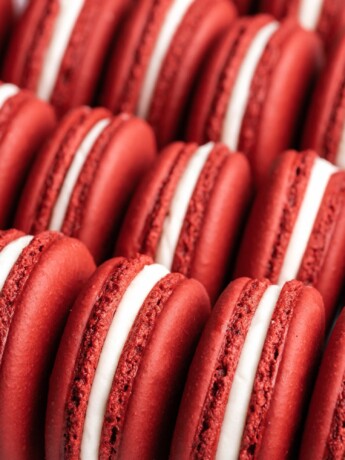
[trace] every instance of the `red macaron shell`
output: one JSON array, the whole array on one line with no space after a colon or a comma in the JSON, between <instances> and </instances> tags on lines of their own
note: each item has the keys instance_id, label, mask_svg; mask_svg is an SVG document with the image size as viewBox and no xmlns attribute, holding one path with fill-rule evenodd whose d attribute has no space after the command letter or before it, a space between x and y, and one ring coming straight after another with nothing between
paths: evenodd
<instances>
[{"instance_id":1,"label":"red macaron shell","mask_svg":"<svg viewBox=\"0 0 345 460\"><path fill-rule=\"evenodd\" d=\"M141 450L140 458L153 458L152 452L166 450L169 443L164 443L174 421L174 412L188 361L193 353L196 340L209 312L209 301L205 291L197 281L185 280L182 275L174 274L165 277L152 289L137 317L120 359L109 398L100 451L115 453L119 449L127 459L131 451L144 443L151 454ZM52 459L65 455L78 455L88 396L102 346L114 313L114 302L118 304L128 285L144 266L151 263L151 259L143 256L133 260L119 258L107 262L99 268L76 302L66 328L52 376L46 426L47 458ZM111 427L113 411L118 409L116 395L121 389L123 379L127 382L125 395L119 400L121 417L116 417L116 426L120 425L120 444L115 451L106 434ZM121 373L122 365L132 361L137 370ZM133 433L139 440L136 446L124 444ZM150 437L145 436L140 414L144 414ZM139 413L135 408L136 418L128 414L137 403L140 407ZM84 374L83 385L76 385L76 377ZM141 436L132 424L139 423ZM93 335L87 334L92 324ZM104 297L99 293L108 289ZM169 359L164 358L169 352ZM140 343L140 348L134 345ZM158 404L160 397L162 405Z\"/></svg>"},{"instance_id":2,"label":"red macaron shell","mask_svg":"<svg viewBox=\"0 0 345 460\"><path fill-rule=\"evenodd\" d=\"M241 246L235 272L237 276L267 277L273 282L278 282L280 271L294 226L307 186L313 164L317 157L315 152L310 151L300 154L292 151L284 153L277 162L266 187L262 188L253 207ZM317 288L323 296L326 310L326 324L330 324L344 277L345 269L344 262L341 255L344 250L344 181L345 177L343 171L333 174L325 191L322 202L317 216L297 275L298 279Z\"/></svg>"},{"instance_id":3,"label":"red macaron shell","mask_svg":"<svg viewBox=\"0 0 345 460\"><path fill-rule=\"evenodd\" d=\"M92 101L99 78L99 72L103 65L110 44L118 25L122 20L130 5L130 0L114 1L110 0L104 1L101 6L96 0L86 0L74 27L67 47L65 51L54 87L51 100L59 115L63 115L69 109ZM59 12L59 3L52 0L36 0L31 2L20 21L12 40L5 65L5 79L35 91L40 74L45 53L49 45L56 19Z\"/></svg>"},{"instance_id":4,"label":"red macaron shell","mask_svg":"<svg viewBox=\"0 0 345 460\"><path fill-rule=\"evenodd\" d=\"M273 314L256 375L239 456L243 458L266 458L268 451L271 459L286 458L291 451L303 412L318 352L323 341L324 325L324 316L322 300L316 289L305 287L299 282L293 281L284 286ZM219 300L204 331L190 370L175 431L170 458L175 459L192 458L214 458L233 376L251 319L269 282L241 278L231 283ZM224 358L224 342L227 350ZM244 310L240 316L241 305ZM272 445L266 446L270 440Z\"/></svg>"},{"instance_id":5,"label":"red macaron shell","mask_svg":"<svg viewBox=\"0 0 345 460\"><path fill-rule=\"evenodd\" d=\"M51 107L47 104L35 98L32 94L27 91L21 91L6 101L0 111L0 228L7 228L11 225L20 194L23 188L23 184L29 172L29 170L39 150L54 129L56 121L54 113Z\"/></svg>"},{"instance_id":6,"label":"red macaron shell","mask_svg":"<svg viewBox=\"0 0 345 460\"><path fill-rule=\"evenodd\" d=\"M295 144L300 117L303 112L309 87L319 68L322 57L322 49L320 41L314 33L303 30L292 21L283 23L271 38L259 63L252 81L250 93L240 132L238 150L248 154L256 183L260 183L265 177L273 160L279 153ZM225 59L221 70L221 56L210 60L206 67L191 110L187 138L194 141L203 142L207 139L217 141L221 139L222 126L231 90L241 62L239 58L248 45L244 46L233 41L234 50L229 45L230 39L226 36L222 46L231 50L234 54ZM273 18L266 16L258 16L239 20L237 24L239 41L252 39L257 31ZM227 56L224 49L218 52L223 56ZM205 103L202 112L199 108ZM214 79L219 73L219 80ZM217 85L211 87L210 82Z\"/></svg>"},{"instance_id":7,"label":"red macaron shell","mask_svg":"<svg viewBox=\"0 0 345 460\"><path fill-rule=\"evenodd\" d=\"M251 176L248 162L242 154L231 154L223 144L216 143L200 175L189 204L177 243L171 269L198 280L206 287L212 301L215 300L224 282L224 278L230 263L251 195ZM197 150L197 146L192 144L175 143L165 149L160 155L153 169L144 179L133 200L123 225L116 250L117 255L134 256L136 252L142 252L154 258L163 230L164 220L168 213L178 181L191 157Z\"/></svg>"},{"instance_id":8,"label":"red macaron shell","mask_svg":"<svg viewBox=\"0 0 345 460\"><path fill-rule=\"evenodd\" d=\"M233 0L233 2L235 5L240 15L245 15L250 13L252 9L253 4L253 0Z\"/></svg>"},{"instance_id":9,"label":"red macaron shell","mask_svg":"<svg viewBox=\"0 0 345 460\"><path fill-rule=\"evenodd\" d=\"M231 2L223 0L198 0L191 4L177 31L164 59L149 111L148 120L153 126L158 137L158 143L163 146L175 138L183 123L184 111L189 100L191 91L202 62L220 36L230 25L235 15L235 10ZM116 112L121 111L128 111L135 112L141 88L153 49L154 41L157 37L171 2L155 2L148 0L142 2L129 18L125 26L114 52L110 65L102 99L103 104ZM168 104L170 110L165 110Z\"/></svg>"},{"instance_id":10,"label":"red macaron shell","mask_svg":"<svg viewBox=\"0 0 345 460\"><path fill-rule=\"evenodd\" d=\"M11 0L0 0L0 48L1 50L4 44L4 41L9 31L9 27L12 22L13 19L12 2Z\"/></svg>"},{"instance_id":11,"label":"red macaron shell","mask_svg":"<svg viewBox=\"0 0 345 460\"><path fill-rule=\"evenodd\" d=\"M285 284L273 316L254 384L253 394L247 417L247 428L248 438L242 440L242 448L244 453L249 454L247 458L265 458L268 451L272 460L279 460L283 458L296 458L301 426L306 411L315 374L324 340L325 328L325 321L323 301L318 291L310 287L305 287L299 282L293 281ZM261 421L257 420L258 415L265 418ZM271 380L270 384L265 380L265 376Z\"/></svg>"},{"instance_id":12,"label":"red macaron shell","mask_svg":"<svg viewBox=\"0 0 345 460\"><path fill-rule=\"evenodd\" d=\"M344 402L344 390L345 356L344 352L345 342L345 311L343 311L340 316L333 331L325 352L319 372L312 399L305 428L300 454L300 459L311 460L321 460L325 458L333 458L335 459L344 457L344 416L343 412ZM339 422L340 429L332 433L333 424ZM342 411L342 416L337 421L337 417ZM336 412L340 409L339 413Z\"/></svg>"},{"instance_id":13,"label":"red macaron shell","mask_svg":"<svg viewBox=\"0 0 345 460\"><path fill-rule=\"evenodd\" d=\"M312 99L304 132L303 147L313 149L328 160L334 163L336 162L336 156L344 126L345 120L345 79L344 75L345 65L345 39L344 36L334 48L328 58L327 63L319 80Z\"/></svg>"},{"instance_id":14,"label":"red macaron shell","mask_svg":"<svg viewBox=\"0 0 345 460\"><path fill-rule=\"evenodd\" d=\"M0 417L2 428L0 434L0 456L4 458L23 459L44 458L44 420L49 376L57 346L71 305L82 286L95 268L93 260L84 245L75 240L56 234L57 238L41 255L39 260L32 270L24 288L16 301L16 306L0 368L0 396L1 400ZM30 244L40 250L40 234Z\"/></svg>"},{"instance_id":15,"label":"red macaron shell","mask_svg":"<svg viewBox=\"0 0 345 460\"><path fill-rule=\"evenodd\" d=\"M42 151L29 177L16 217L16 226L28 232L37 232L48 228L53 208L69 167L80 144L91 129L101 120L108 118L110 122L95 142L80 173L72 194L61 230L65 234L81 239L89 248L97 261L102 261L113 246L123 214L127 206L137 182L148 168L156 153L156 147L153 132L145 122L127 115L123 115L113 118L107 110L83 107L70 112L62 121L46 149Z\"/></svg>"}]
</instances>

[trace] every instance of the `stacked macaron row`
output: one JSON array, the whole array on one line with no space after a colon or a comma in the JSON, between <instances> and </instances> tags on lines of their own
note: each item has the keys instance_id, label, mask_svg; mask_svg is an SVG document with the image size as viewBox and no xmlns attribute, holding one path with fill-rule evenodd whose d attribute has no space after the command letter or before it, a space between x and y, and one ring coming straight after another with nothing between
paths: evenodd
<instances>
[{"instance_id":1,"label":"stacked macaron row","mask_svg":"<svg viewBox=\"0 0 345 460\"><path fill-rule=\"evenodd\" d=\"M80 242L53 232L45 232L32 237L16 230L0 231L0 406L0 459L44 459L44 425L49 379L59 341L70 309L82 286L95 269L94 261L85 246Z\"/></svg>"}]
</instances>

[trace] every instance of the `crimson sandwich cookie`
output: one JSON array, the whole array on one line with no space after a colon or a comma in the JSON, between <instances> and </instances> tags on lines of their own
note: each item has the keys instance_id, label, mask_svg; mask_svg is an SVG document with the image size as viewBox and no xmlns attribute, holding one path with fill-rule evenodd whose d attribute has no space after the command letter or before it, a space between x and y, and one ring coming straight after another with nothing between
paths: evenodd
<instances>
[{"instance_id":1,"label":"crimson sandwich cookie","mask_svg":"<svg viewBox=\"0 0 345 460\"><path fill-rule=\"evenodd\" d=\"M95 269L94 261L85 246L78 241L54 232L45 232L33 237L16 230L0 231L0 401L0 457L4 459L29 460L37 458L44 458L44 422L48 388L48 382L58 344L71 306L83 285Z\"/></svg>"},{"instance_id":2,"label":"crimson sandwich cookie","mask_svg":"<svg viewBox=\"0 0 345 460\"><path fill-rule=\"evenodd\" d=\"M237 153L231 153L225 145L210 143L199 147L195 144L174 143L164 149L156 162L139 187L132 201L120 234L116 250L117 255L132 256L139 252L149 255L157 262L162 264L171 270L199 280L204 284L213 301L216 298L225 281L226 276L230 277L230 264L248 205L251 192L251 179L249 165L245 157Z\"/></svg>"},{"instance_id":3,"label":"crimson sandwich cookie","mask_svg":"<svg viewBox=\"0 0 345 460\"><path fill-rule=\"evenodd\" d=\"M321 61L322 53L321 42L315 34L304 30L291 20L281 24L268 15L259 15L254 17L240 18L223 38L217 49L206 63L201 80L196 93L190 114L187 138L202 144L208 140L225 142L231 150L243 152L248 155L257 184L263 180L275 156L294 145L296 135L299 128L299 119L304 109L304 104L308 90Z\"/></svg>"},{"instance_id":4,"label":"crimson sandwich cookie","mask_svg":"<svg viewBox=\"0 0 345 460\"><path fill-rule=\"evenodd\" d=\"M266 184L259 193L250 216L241 247L236 272L238 276L267 277L274 283L281 285L285 282L296 278L317 288L321 293L325 303L327 324L330 324L345 275L345 262L343 256L345 249L345 172L325 160L320 158L312 150L301 153L291 151L283 154L277 162Z\"/></svg>"},{"instance_id":5,"label":"crimson sandwich cookie","mask_svg":"<svg viewBox=\"0 0 345 460\"><path fill-rule=\"evenodd\" d=\"M65 458L138 458L143 459L166 458L184 380L197 340L210 311L209 299L203 286L195 280L187 280L182 274L170 274L164 266L154 264L148 256L138 256L132 259L116 258L108 261L99 268L75 303L62 339L51 379L46 425L46 460Z\"/></svg>"},{"instance_id":6,"label":"crimson sandwich cookie","mask_svg":"<svg viewBox=\"0 0 345 460\"><path fill-rule=\"evenodd\" d=\"M180 408L170 456L170 460L199 459L247 459L268 458L274 460L296 458L295 445L308 396L311 382L324 336L324 312L321 296L314 288L304 286L302 282L292 281L283 286L271 285L268 280L241 278L230 284L217 303L204 330L190 369Z\"/></svg>"},{"instance_id":7,"label":"crimson sandwich cookie","mask_svg":"<svg viewBox=\"0 0 345 460\"><path fill-rule=\"evenodd\" d=\"M116 113L120 111L132 112L143 118L147 119L154 128L160 145L164 145L177 138L184 123L186 109L203 61L212 50L220 36L229 28L236 14L232 2L228 0L141 0L131 13L120 34L113 52L103 92L102 103Z\"/></svg>"},{"instance_id":8,"label":"crimson sandwich cookie","mask_svg":"<svg viewBox=\"0 0 345 460\"><path fill-rule=\"evenodd\" d=\"M300 459L306 460L343 459L345 455L345 440L344 436L345 418L345 356L344 352L345 346L345 310L343 310L335 326L324 354L322 362L313 395L304 432L302 445L300 453Z\"/></svg>"},{"instance_id":9,"label":"crimson sandwich cookie","mask_svg":"<svg viewBox=\"0 0 345 460\"><path fill-rule=\"evenodd\" d=\"M54 113L51 107L38 99L28 91L20 90L16 85L0 83L0 229L8 228L11 224L23 185L36 154L53 130L56 122Z\"/></svg>"},{"instance_id":10,"label":"crimson sandwich cookie","mask_svg":"<svg viewBox=\"0 0 345 460\"><path fill-rule=\"evenodd\" d=\"M290 17L294 18L306 29L311 30L315 30L322 36L325 41L330 42L334 36L338 25L338 19L342 12L344 5L342 0L261 0L260 7L261 11L274 15L277 19L281 20L286 17Z\"/></svg>"},{"instance_id":11,"label":"crimson sandwich cookie","mask_svg":"<svg viewBox=\"0 0 345 460\"><path fill-rule=\"evenodd\" d=\"M316 150L321 156L343 168L345 167L345 35L333 50L322 73L315 90L305 129L303 144L304 148L310 148Z\"/></svg>"},{"instance_id":12,"label":"crimson sandwich cookie","mask_svg":"<svg viewBox=\"0 0 345 460\"><path fill-rule=\"evenodd\" d=\"M138 181L154 159L156 148L154 136L152 130L144 121L125 114L114 117L106 109L91 109L87 107L81 107L70 112L61 122L48 144L41 152L32 170L25 187L16 216L16 227L33 234L47 229L61 231L65 234L80 239L87 245L98 262L104 259L113 248L115 239L123 214Z\"/></svg>"},{"instance_id":13,"label":"crimson sandwich cookie","mask_svg":"<svg viewBox=\"0 0 345 460\"><path fill-rule=\"evenodd\" d=\"M4 71L4 78L8 81L32 90L41 98L52 103L59 115L63 114L69 109L92 101L109 46L118 24L122 19L130 4L130 0L59 0L31 0L17 26L8 51Z\"/></svg>"}]
</instances>

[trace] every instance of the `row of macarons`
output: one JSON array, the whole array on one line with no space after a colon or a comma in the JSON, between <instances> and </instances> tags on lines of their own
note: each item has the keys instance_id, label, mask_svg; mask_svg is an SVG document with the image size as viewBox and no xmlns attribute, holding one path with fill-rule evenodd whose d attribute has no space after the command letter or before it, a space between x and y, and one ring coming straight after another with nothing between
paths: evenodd
<instances>
[{"instance_id":1,"label":"row of macarons","mask_svg":"<svg viewBox=\"0 0 345 460\"><path fill-rule=\"evenodd\" d=\"M145 121L128 114L112 115L107 109L82 107L73 110L65 116L54 131L54 116L51 108L27 91L22 91L10 84L1 84L0 93L10 95L0 109L0 229L14 227L31 235L51 229L79 239L86 244L98 264L114 255L131 257L138 253L146 254L169 269L199 280L206 288L213 302L226 283L235 276L266 277L278 285L295 278L317 288L323 296L326 307L327 324L332 323L345 275L345 171L310 150L301 152L291 151L280 154L263 184L255 194L249 161L245 155L233 152L223 143L209 142L201 146L195 143L174 142L157 154L154 132ZM37 147L47 137L47 141L31 166Z\"/></svg>"},{"instance_id":2,"label":"row of macarons","mask_svg":"<svg viewBox=\"0 0 345 460\"><path fill-rule=\"evenodd\" d=\"M325 337L325 319L323 301L317 290L294 280L279 286L264 279L238 278L227 287L212 310L206 290L199 282L168 270L147 256L112 258L96 269L90 253L81 242L56 232L43 232L33 237L16 230L0 231L1 294L0 299L0 454L1 458L14 460L126 458L183 460L188 459L268 458L272 459L297 458L304 460L341 459L344 455L344 435L345 311L338 319L318 370ZM316 385L306 419L315 379Z\"/></svg>"},{"instance_id":3,"label":"row of macarons","mask_svg":"<svg viewBox=\"0 0 345 460\"><path fill-rule=\"evenodd\" d=\"M262 180L273 158L281 151L296 146L302 133L302 126L311 86L316 77L324 59L324 48L318 34L300 27L292 18L280 23L273 16L261 15L236 19L234 5L228 0L205 0L162 2L143 0L134 6L126 20L121 19L130 2L110 0L101 5L97 2L50 2L33 0L19 23L8 48L2 79L33 91L41 98L50 102L60 117L75 106L96 103L109 109L114 113L128 112L146 119L154 129L160 148L173 140L184 138L202 144L208 141L225 142L231 149L244 152L250 159L256 183ZM111 41L115 29L119 29L116 40ZM107 52L112 41L111 51Z\"/></svg>"}]
</instances>

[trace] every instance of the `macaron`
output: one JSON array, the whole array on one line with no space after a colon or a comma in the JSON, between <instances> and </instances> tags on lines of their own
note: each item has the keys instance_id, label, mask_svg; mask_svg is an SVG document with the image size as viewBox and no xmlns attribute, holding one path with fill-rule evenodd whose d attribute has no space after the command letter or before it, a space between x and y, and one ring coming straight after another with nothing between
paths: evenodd
<instances>
[{"instance_id":1,"label":"macaron","mask_svg":"<svg viewBox=\"0 0 345 460\"><path fill-rule=\"evenodd\" d=\"M122 20L130 4L130 0L105 0L101 2L97 0L59 0L32 0L19 21L10 44L4 67L4 77L6 81L14 83L21 87L33 90L41 99L51 102L60 116L71 108L92 102L109 46L116 31L118 25Z\"/></svg>"},{"instance_id":2,"label":"macaron","mask_svg":"<svg viewBox=\"0 0 345 460\"><path fill-rule=\"evenodd\" d=\"M236 269L237 276L264 277L268 278L274 283L281 285L290 280L295 278L317 288L323 296L326 312L326 322L330 326L344 279L345 271L345 261L343 256L345 249L345 172L323 159L319 158L315 152L309 151L299 153L292 151L283 154L277 162L266 184L262 187L254 204L242 242Z\"/></svg>"},{"instance_id":3,"label":"macaron","mask_svg":"<svg viewBox=\"0 0 345 460\"><path fill-rule=\"evenodd\" d=\"M203 286L195 280L187 280L182 274L171 274L165 267L153 263L149 257L140 255L133 259L117 258L108 261L97 270L75 303L68 321L60 346L51 379L46 424L46 460L65 458L119 458L148 460L167 458L173 427L186 373L202 328L210 312L209 299Z\"/></svg>"},{"instance_id":4,"label":"macaron","mask_svg":"<svg viewBox=\"0 0 345 460\"><path fill-rule=\"evenodd\" d=\"M305 428L302 445L300 453L300 459L307 460L340 459L344 458L345 452L344 434L345 418L344 408L345 402L345 395L344 391L345 383L345 310L343 310L336 324L328 343L322 362L313 394Z\"/></svg>"},{"instance_id":5,"label":"macaron","mask_svg":"<svg viewBox=\"0 0 345 460\"><path fill-rule=\"evenodd\" d=\"M55 230L80 239L87 245L97 262L104 260L113 249L117 232L127 205L138 181L149 167L155 156L156 146L152 129L143 121L126 114L121 114L115 117L107 110L82 107L73 110L62 120L48 144L42 150L33 167L24 189L15 219L16 227L26 232L35 234L44 230Z\"/></svg>"},{"instance_id":6,"label":"macaron","mask_svg":"<svg viewBox=\"0 0 345 460\"><path fill-rule=\"evenodd\" d=\"M268 280L241 278L230 284L218 301L204 330L190 369L179 412L170 455L170 460L199 459L248 459L267 458L277 460L296 457L295 445L308 396L324 333L324 314L321 296L314 288L304 286L302 282L292 281L283 286L271 285Z\"/></svg>"},{"instance_id":7,"label":"macaron","mask_svg":"<svg viewBox=\"0 0 345 460\"><path fill-rule=\"evenodd\" d=\"M156 133L159 145L163 146L179 137L181 128L184 124L186 109L203 61L207 55L211 53L219 38L230 26L236 14L235 6L228 0L166 0L158 2L154 0L141 0L132 11L123 27L113 50L101 100L102 104L116 113L122 111L133 113L149 121Z\"/></svg>"},{"instance_id":8,"label":"macaron","mask_svg":"<svg viewBox=\"0 0 345 460\"><path fill-rule=\"evenodd\" d=\"M8 228L12 223L15 211L23 185L35 157L43 144L55 128L56 121L53 109L46 103L37 99L31 92L19 89L16 85L0 83L0 229Z\"/></svg>"},{"instance_id":9,"label":"macaron","mask_svg":"<svg viewBox=\"0 0 345 460\"><path fill-rule=\"evenodd\" d=\"M16 460L44 459L44 420L47 401L48 383L58 345L70 308L81 288L94 271L95 265L91 255L83 244L55 232L44 232L34 237L16 230L0 231L0 401L0 458Z\"/></svg>"},{"instance_id":10,"label":"macaron","mask_svg":"<svg viewBox=\"0 0 345 460\"><path fill-rule=\"evenodd\" d=\"M251 194L251 178L249 165L244 155L230 152L225 145L211 142L202 146L177 142L166 147L140 185L132 201L121 230L115 254L130 257L139 252L150 256L157 262L171 270L199 280L206 288L212 300L216 299L230 275L231 263L247 210Z\"/></svg>"},{"instance_id":11,"label":"macaron","mask_svg":"<svg viewBox=\"0 0 345 460\"><path fill-rule=\"evenodd\" d=\"M293 20L280 24L270 16L264 15L238 19L221 41L217 49L209 58L205 65L189 116L187 140L205 144L208 140L225 142L232 151L241 151L247 155L251 164L256 185L263 181L274 158L283 151L294 146L299 128L299 120L305 108L306 96L321 62L322 54L321 42L313 32L303 30Z\"/></svg>"},{"instance_id":12,"label":"macaron","mask_svg":"<svg viewBox=\"0 0 345 460\"><path fill-rule=\"evenodd\" d=\"M304 132L303 147L316 150L321 156L343 168L345 167L345 34L336 46L335 46L330 55L316 87L310 108Z\"/></svg>"},{"instance_id":13,"label":"macaron","mask_svg":"<svg viewBox=\"0 0 345 460\"><path fill-rule=\"evenodd\" d=\"M274 15L277 19L281 20L287 17L293 17L299 22L302 27L309 30L314 30L318 32L326 42L330 42L335 34L338 18L342 11L344 6L342 0L261 0L259 10Z\"/></svg>"}]
</instances>

